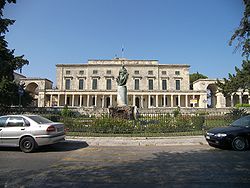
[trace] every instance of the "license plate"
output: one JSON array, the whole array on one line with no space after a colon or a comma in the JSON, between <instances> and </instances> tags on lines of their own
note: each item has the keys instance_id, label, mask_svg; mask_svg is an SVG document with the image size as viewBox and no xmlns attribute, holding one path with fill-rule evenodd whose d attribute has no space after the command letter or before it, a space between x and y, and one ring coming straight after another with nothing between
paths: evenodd
<instances>
[{"instance_id":1,"label":"license plate","mask_svg":"<svg viewBox=\"0 0 250 188\"><path fill-rule=\"evenodd\" d=\"M210 139L210 136L206 136L206 139Z\"/></svg>"},{"instance_id":2,"label":"license plate","mask_svg":"<svg viewBox=\"0 0 250 188\"><path fill-rule=\"evenodd\" d=\"M57 132L59 132L63 131L63 127L59 127L61 128L57 128Z\"/></svg>"}]
</instances>

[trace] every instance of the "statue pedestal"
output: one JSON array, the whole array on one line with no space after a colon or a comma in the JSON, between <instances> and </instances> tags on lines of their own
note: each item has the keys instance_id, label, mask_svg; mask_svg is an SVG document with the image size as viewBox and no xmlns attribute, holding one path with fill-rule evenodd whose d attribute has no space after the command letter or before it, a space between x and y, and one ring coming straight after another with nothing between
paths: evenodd
<instances>
[{"instance_id":1,"label":"statue pedestal","mask_svg":"<svg viewBox=\"0 0 250 188\"><path fill-rule=\"evenodd\" d=\"M127 89L127 87L125 86L118 86L117 89L117 106L120 107L127 106L128 104Z\"/></svg>"},{"instance_id":2,"label":"statue pedestal","mask_svg":"<svg viewBox=\"0 0 250 188\"><path fill-rule=\"evenodd\" d=\"M137 111L136 107L132 106L122 106L118 107L118 106L116 107L109 107L109 113L112 118L118 118L122 119L133 120L137 118L136 115L137 117Z\"/></svg>"}]
</instances>

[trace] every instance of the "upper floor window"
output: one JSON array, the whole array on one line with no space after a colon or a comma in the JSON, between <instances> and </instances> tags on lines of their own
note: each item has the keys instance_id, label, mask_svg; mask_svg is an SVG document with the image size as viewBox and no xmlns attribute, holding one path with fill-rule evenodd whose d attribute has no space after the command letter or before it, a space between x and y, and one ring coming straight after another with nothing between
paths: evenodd
<instances>
[{"instance_id":1,"label":"upper floor window","mask_svg":"<svg viewBox=\"0 0 250 188\"><path fill-rule=\"evenodd\" d=\"M153 90L153 79L149 79L148 82L148 88L149 90Z\"/></svg>"},{"instance_id":2,"label":"upper floor window","mask_svg":"<svg viewBox=\"0 0 250 188\"><path fill-rule=\"evenodd\" d=\"M135 74L139 75L137 74L139 74L139 70L135 70L134 73Z\"/></svg>"},{"instance_id":3,"label":"upper floor window","mask_svg":"<svg viewBox=\"0 0 250 188\"><path fill-rule=\"evenodd\" d=\"M111 90L112 88L112 80L111 79L107 79L106 82L106 88L107 90Z\"/></svg>"},{"instance_id":4,"label":"upper floor window","mask_svg":"<svg viewBox=\"0 0 250 188\"><path fill-rule=\"evenodd\" d=\"M175 75L180 75L180 71L175 71Z\"/></svg>"},{"instance_id":5,"label":"upper floor window","mask_svg":"<svg viewBox=\"0 0 250 188\"><path fill-rule=\"evenodd\" d=\"M70 70L66 70L66 75L68 75L72 72Z\"/></svg>"},{"instance_id":6,"label":"upper floor window","mask_svg":"<svg viewBox=\"0 0 250 188\"><path fill-rule=\"evenodd\" d=\"M70 87L71 83L70 85L71 80L70 79L66 79L65 82L65 89L68 90L70 89Z\"/></svg>"},{"instance_id":7,"label":"upper floor window","mask_svg":"<svg viewBox=\"0 0 250 188\"><path fill-rule=\"evenodd\" d=\"M167 90L167 80L162 80L162 90Z\"/></svg>"},{"instance_id":8,"label":"upper floor window","mask_svg":"<svg viewBox=\"0 0 250 188\"><path fill-rule=\"evenodd\" d=\"M176 80L176 90L180 90L180 80Z\"/></svg>"},{"instance_id":9,"label":"upper floor window","mask_svg":"<svg viewBox=\"0 0 250 188\"><path fill-rule=\"evenodd\" d=\"M107 74L111 74L111 70L107 70L106 73Z\"/></svg>"},{"instance_id":10,"label":"upper floor window","mask_svg":"<svg viewBox=\"0 0 250 188\"><path fill-rule=\"evenodd\" d=\"M134 90L139 90L139 79L135 79L134 82Z\"/></svg>"},{"instance_id":11,"label":"upper floor window","mask_svg":"<svg viewBox=\"0 0 250 188\"><path fill-rule=\"evenodd\" d=\"M97 79L95 77L92 81L92 89L95 90L97 89Z\"/></svg>"},{"instance_id":12,"label":"upper floor window","mask_svg":"<svg viewBox=\"0 0 250 188\"><path fill-rule=\"evenodd\" d=\"M148 73L148 75L153 75L153 71L151 70L149 70Z\"/></svg>"},{"instance_id":13,"label":"upper floor window","mask_svg":"<svg viewBox=\"0 0 250 188\"><path fill-rule=\"evenodd\" d=\"M84 73L83 69L82 71L81 69L79 72L80 75L83 75Z\"/></svg>"},{"instance_id":14,"label":"upper floor window","mask_svg":"<svg viewBox=\"0 0 250 188\"><path fill-rule=\"evenodd\" d=\"M83 79L79 79L79 90L83 90L84 88L84 80Z\"/></svg>"},{"instance_id":15,"label":"upper floor window","mask_svg":"<svg viewBox=\"0 0 250 188\"><path fill-rule=\"evenodd\" d=\"M93 74L98 74L98 70L93 70Z\"/></svg>"},{"instance_id":16,"label":"upper floor window","mask_svg":"<svg viewBox=\"0 0 250 188\"><path fill-rule=\"evenodd\" d=\"M162 75L166 75L166 71L162 71Z\"/></svg>"}]
</instances>

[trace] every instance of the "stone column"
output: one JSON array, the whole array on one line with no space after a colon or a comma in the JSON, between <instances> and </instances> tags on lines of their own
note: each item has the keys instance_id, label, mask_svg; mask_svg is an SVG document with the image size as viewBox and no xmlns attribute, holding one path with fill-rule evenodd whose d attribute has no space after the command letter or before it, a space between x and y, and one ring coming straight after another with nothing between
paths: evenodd
<instances>
[{"instance_id":1,"label":"stone column","mask_svg":"<svg viewBox=\"0 0 250 188\"><path fill-rule=\"evenodd\" d=\"M104 94L102 97L102 108L104 108L105 100Z\"/></svg>"},{"instance_id":2,"label":"stone column","mask_svg":"<svg viewBox=\"0 0 250 188\"><path fill-rule=\"evenodd\" d=\"M75 95L73 93L72 98L72 107L74 107L74 103Z\"/></svg>"},{"instance_id":3,"label":"stone column","mask_svg":"<svg viewBox=\"0 0 250 188\"><path fill-rule=\"evenodd\" d=\"M133 106L135 106L135 100L136 96L134 94L133 96Z\"/></svg>"},{"instance_id":4,"label":"stone column","mask_svg":"<svg viewBox=\"0 0 250 188\"><path fill-rule=\"evenodd\" d=\"M60 105L60 94L58 94L57 103L57 107L61 106Z\"/></svg>"},{"instance_id":5,"label":"stone column","mask_svg":"<svg viewBox=\"0 0 250 188\"><path fill-rule=\"evenodd\" d=\"M181 107L181 97L182 96L178 95L178 106Z\"/></svg>"},{"instance_id":6,"label":"stone column","mask_svg":"<svg viewBox=\"0 0 250 188\"><path fill-rule=\"evenodd\" d=\"M158 107L158 97L160 96L156 95L156 107Z\"/></svg>"},{"instance_id":7,"label":"stone column","mask_svg":"<svg viewBox=\"0 0 250 188\"><path fill-rule=\"evenodd\" d=\"M53 95L51 93L50 98L50 107L52 107L53 101Z\"/></svg>"},{"instance_id":8,"label":"stone column","mask_svg":"<svg viewBox=\"0 0 250 188\"><path fill-rule=\"evenodd\" d=\"M164 93L163 98L163 107L166 107L166 95Z\"/></svg>"},{"instance_id":9,"label":"stone column","mask_svg":"<svg viewBox=\"0 0 250 188\"><path fill-rule=\"evenodd\" d=\"M188 95L185 95L185 107L188 107Z\"/></svg>"},{"instance_id":10,"label":"stone column","mask_svg":"<svg viewBox=\"0 0 250 188\"><path fill-rule=\"evenodd\" d=\"M239 99L239 103L242 104L242 94L240 92Z\"/></svg>"},{"instance_id":11,"label":"stone column","mask_svg":"<svg viewBox=\"0 0 250 188\"><path fill-rule=\"evenodd\" d=\"M151 95L148 95L148 107L149 109L151 104L150 103L151 99Z\"/></svg>"},{"instance_id":12,"label":"stone column","mask_svg":"<svg viewBox=\"0 0 250 188\"><path fill-rule=\"evenodd\" d=\"M97 108L97 95L95 95L95 105Z\"/></svg>"},{"instance_id":13,"label":"stone column","mask_svg":"<svg viewBox=\"0 0 250 188\"><path fill-rule=\"evenodd\" d=\"M173 95L171 95L171 107L175 106L174 105L173 101L174 99L173 100Z\"/></svg>"},{"instance_id":14,"label":"stone column","mask_svg":"<svg viewBox=\"0 0 250 188\"><path fill-rule=\"evenodd\" d=\"M87 107L89 107L89 101L90 97L91 96L87 95Z\"/></svg>"},{"instance_id":15,"label":"stone column","mask_svg":"<svg viewBox=\"0 0 250 188\"><path fill-rule=\"evenodd\" d=\"M234 107L233 95L231 95L231 107Z\"/></svg>"},{"instance_id":16,"label":"stone column","mask_svg":"<svg viewBox=\"0 0 250 188\"><path fill-rule=\"evenodd\" d=\"M111 94L110 97L110 106L113 106L113 98Z\"/></svg>"},{"instance_id":17,"label":"stone column","mask_svg":"<svg viewBox=\"0 0 250 188\"><path fill-rule=\"evenodd\" d=\"M82 97L84 96L80 95L80 103L79 105L81 108L82 104Z\"/></svg>"},{"instance_id":18,"label":"stone column","mask_svg":"<svg viewBox=\"0 0 250 188\"><path fill-rule=\"evenodd\" d=\"M67 94L65 94L65 104L63 105L67 105Z\"/></svg>"},{"instance_id":19,"label":"stone column","mask_svg":"<svg viewBox=\"0 0 250 188\"><path fill-rule=\"evenodd\" d=\"M143 94L141 97L141 108L144 108L143 101ZM249 99L249 101L250 101L250 100Z\"/></svg>"}]
</instances>

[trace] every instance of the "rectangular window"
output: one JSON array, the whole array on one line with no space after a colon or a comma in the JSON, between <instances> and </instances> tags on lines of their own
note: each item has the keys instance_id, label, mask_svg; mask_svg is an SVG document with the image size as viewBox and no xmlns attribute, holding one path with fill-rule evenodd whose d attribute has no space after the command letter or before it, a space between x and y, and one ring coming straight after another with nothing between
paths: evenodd
<instances>
[{"instance_id":1,"label":"rectangular window","mask_svg":"<svg viewBox=\"0 0 250 188\"><path fill-rule=\"evenodd\" d=\"M111 70L107 70L106 74L110 74L109 75L111 74Z\"/></svg>"},{"instance_id":2,"label":"rectangular window","mask_svg":"<svg viewBox=\"0 0 250 188\"><path fill-rule=\"evenodd\" d=\"M180 80L176 80L176 90L180 90Z\"/></svg>"},{"instance_id":3,"label":"rectangular window","mask_svg":"<svg viewBox=\"0 0 250 188\"><path fill-rule=\"evenodd\" d=\"M134 90L139 90L139 79L135 79L134 82Z\"/></svg>"},{"instance_id":4,"label":"rectangular window","mask_svg":"<svg viewBox=\"0 0 250 188\"><path fill-rule=\"evenodd\" d=\"M162 75L166 75L166 71L162 71Z\"/></svg>"},{"instance_id":5,"label":"rectangular window","mask_svg":"<svg viewBox=\"0 0 250 188\"><path fill-rule=\"evenodd\" d=\"M84 73L84 71L82 70L78 72L80 73L78 74L83 75Z\"/></svg>"},{"instance_id":6,"label":"rectangular window","mask_svg":"<svg viewBox=\"0 0 250 188\"><path fill-rule=\"evenodd\" d=\"M148 75L153 75L153 71L151 69L149 72L148 70Z\"/></svg>"},{"instance_id":7,"label":"rectangular window","mask_svg":"<svg viewBox=\"0 0 250 188\"><path fill-rule=\"evenodd\" d=\"M111 90L112 88L112 80L111 79L107 79L106 82L106 88L107 90Z\"/></svg>"},{"instance_id":8,"label":"rectangular window","mask_svg":"<svg viewBox=\"0 0 250 188\"><path fill-rule=\"evenodd\" d=\"M68 90L70 89L70 82L71 80L70 79L66 79L65 82L65 89Z\"/></svg>"},{"instance_id":9,"label":"rectangular window","mask_svg":"<svg viewBox=\"0 0 250 188\"><path fill-rule=\"evenodd\" d=\"M149 90L153 90L153 79L149 79L148 82L148 86Z\"/></svg>"},{"instance_id":10,"label":"rectangular window","mask_svg":"<svg viewBox=\"0 0 250 188\"><path fill-rule=\"evenodd\" d=\"M66 70L66 75L69 75L70 73L70 71L68 70Z\"/></svg>"},{"instance_id":11,"label":"rectangular window","mask_svg":"<svg viewBox=\"0 0 250 188\"><path fill-rule=\"evenodd\" d=\"M134 74L138 75L139 74L139 70L135 70L134 73Z\"/></svg>"},{"instance_id":12,"label":"rectangular window","mask_svg":"<svg viewBox=\"0 0 250 188\"><path fill-rule=\"evenodd\" d=\"M175 75L180 75L180 71L175 71Z\"/></svg>"},{"instance_id":13,"label":"rectangular window","mask_svg":"<svg viewBox=\"0 0 250 188\"><path fill-rule=\"evenodd\" d=\"M92 82L92 89L95 90L97 89L97 79L93 79Z\"/></svg>"},{"instance_id":14,"label":"rectangular window","mask_svg":"<svg viewBox=\"0 0 250 188\"><path fill-rule=\"evenodd\" d=\"M83 90L84 88L84 80L83 79L79 79L79 90Z\"/></svg>"},{"instance_id":15,"label":"rectangular window","mask_svg":"<svg viewBox=\"0 0 250 188\"><path fill-rule=\"evenodd\" d=\"M167 80L162 80L162 90L167 90Z\"/></svg>"},{"instance_id":16,"label":"rectangular window","mask_svg":"<svg viewBox=\"0 0 250 188\"><path fill-rule=\"evenodd\" d=\"M98 74L98 70L93 70L93 74Z\"/></svg>"}]
</instances>

